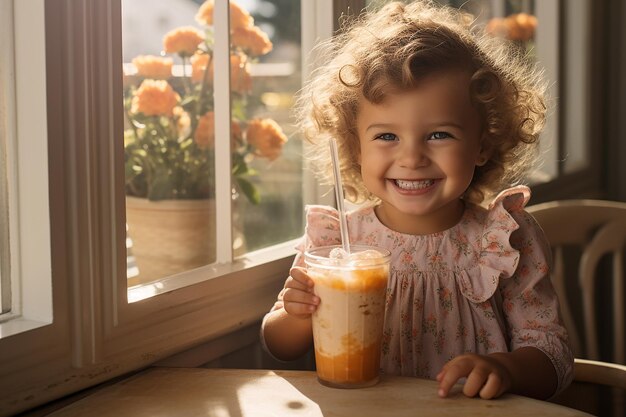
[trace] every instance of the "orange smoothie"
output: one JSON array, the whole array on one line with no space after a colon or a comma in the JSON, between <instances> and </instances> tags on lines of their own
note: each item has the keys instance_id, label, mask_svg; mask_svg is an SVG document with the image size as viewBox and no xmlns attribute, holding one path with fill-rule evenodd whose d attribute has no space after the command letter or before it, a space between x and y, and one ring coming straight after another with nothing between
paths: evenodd
<instances>
[{"instance_id":1,"label":"orange smoothie","mask_svg":"<svg viewBox=\"0 0 626 417\"><path fill-rule=\"evenodd\" d=\"M389 256L379 249L379 257L362 260L332 260L326 264L307 259L308 272L315 283L314 291L321 301L312 318L316 364L318 377L321 383L330 386L344 388L355 388L375 385L378 381L379 375L382 332L383 328L385 296L389 272Z\"/></svg>"}]
</instances>

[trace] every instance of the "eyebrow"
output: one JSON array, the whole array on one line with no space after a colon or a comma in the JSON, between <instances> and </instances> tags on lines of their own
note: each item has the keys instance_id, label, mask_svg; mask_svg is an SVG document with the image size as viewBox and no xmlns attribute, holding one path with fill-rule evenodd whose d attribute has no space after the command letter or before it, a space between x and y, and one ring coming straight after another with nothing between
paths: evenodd
<instances>
[{"instance_id":1,"label":"eyebrow","mask_svg":"<svg viewBox=\"0 0 626 417\"><path fill-rule=\"evenodd\" d=\"M463 131L464 127L463 126L457 123L450 121L446 121L442 122L434 123L435 126L450 127L456 128ZM375 123L370 125L366 128L366 132L374 128L390 129L395 127L395 125L393 124L381 123Z\"/></svg>"},{"instance_id":2,"label":"eyebrow","mask_svg":"<svg viewBox=\"0 0 626 417\"><path fill-rule=\"evenodd\" d=\"M366 129L366 131L369 131L370 129L377 128L392 128L396 125L393 124L377 123L369 125Z\"/></svg>"}]
</instances>

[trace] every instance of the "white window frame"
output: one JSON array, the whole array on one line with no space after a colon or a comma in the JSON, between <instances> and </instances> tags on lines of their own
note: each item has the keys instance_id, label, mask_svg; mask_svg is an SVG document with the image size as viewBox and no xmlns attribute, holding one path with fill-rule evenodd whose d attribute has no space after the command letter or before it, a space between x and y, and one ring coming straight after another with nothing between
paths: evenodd
<instances>
[{"instance_id":1,"label":"white window frame","mask_svg":"<svg viewBox=\"0 0 626 417\"><path fill-rule=\"evenodd\" d=\"M264 264L273 258L280 259L294 255L294 247L299 239L289 241L256 251L247 253L244 257L234 259L232 248L232 237L231 158L228 142L217 141L215 145L215 172L220 181L216 181L216 218L220 219L216 224L216 260L214 264L194 271L189 271L162 279L157 282L134 287L128 289L128 301L133 303L161 294L173 291L211 279L248 269ZM226 16L229 11L224 1L215 3L214 34L214 58L215 62L214 101L223 105L215 105L215 137L230 137L230 112L231 108L229 48L229 20ZM302 43L302 57L303 79L306 79L312 68L310 62L316 58L307 52L312 50L317 41L332 36L334 19L332 0L301 1ZM312 175L305 175L303 186L303 200L305 204L335 204L331 194L319 184ZM310 174L311 170L305 165L305 172Z\"/></svg>"},{"instance_id":2,"label":"white window frame","mask_svg":"<svg viewBox=\"0 0 626 417\"><path fill-rule=\"evenodd\" d=\"M543 0L535 3L535 11L537 19L540 23L537 27L535 38L535 47L537 51L537 58L544 71L546 78L552 81L548 87L547 95L551 101L548 106L551 110L546 119L546 124L539 141L542 164L537 170L550 181L558 177L559 173L559 110L554 105L559 99L560 69L559 64L559 47L561 43L559 26L560 4L559 0ZM555 22L558 24L545 24L545 22Z\"/></svg>"},{"instance_id":3,"label":"white window frame","mask_svg":"<svg viewBox=\"0 0 626 417\"><path fill-rule=\"evenodd\" d=\"M222 248L216 264L165 279L152 289L157 295L150 297L138 293L136 302L128 302L126 267L123 147L118 139L123 131L122 102L118 93L122 91L121 22L121 0L45 0L45 10L48 93L47 99L50 173L50 217L53 282L52 293L53 322L49 325L0 340L0 411L11 413L21 411L145 366L191 347L219 338L258 322L271 306L287 275L295 254L293 241L254 252L233 260L230 244ZM315 24L302 28L308 32L303 38L302 55L307 58L314 42L332 33L332 0L302 0L302 13L308 26L311 12L316 13ZM317 182L310 178L303 187L306 203L318 202ZM216 0L215 21L228 23L226 0ZM229 217L230 187L223 184L217 193L228 198L218 215ZM224 116L216 119L218 132L226 132L230 127ZM227 228L218 230L218 240L229 242ZM221 167L231 171L222 154ZM218 24L216 30L227 31L227 27ZM218 149L216 153L228 154L228 149ZM216 67L229 63L216 60ZM28 0L42 5L44 0ZM222 80L218 85L230 85Z\"/></svg>"},{"instance_id":4,"label":"white window frame","mask_svg":"<svg viewBox=\"0 0 626 417\"><path fill-rule=\"evenodd\" d=\"M2 121L6 133L5 142L7 179L6 183L8 200L9 265L11 300L11 311L0 316L0 339L50 324L52 320L52 292L50 230L48 195L47 126L44 6L44 0L2 0L0 7L2 23L9 36L2 38L3 69L1 82L3 86Z\"/></svg>"}]
</instances>

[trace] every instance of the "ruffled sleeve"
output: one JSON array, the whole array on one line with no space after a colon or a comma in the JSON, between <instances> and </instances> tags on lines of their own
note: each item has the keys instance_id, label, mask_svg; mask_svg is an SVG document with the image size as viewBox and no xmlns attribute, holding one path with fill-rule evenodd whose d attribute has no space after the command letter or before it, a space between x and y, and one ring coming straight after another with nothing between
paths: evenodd
<instances>
[{"instance_id":1,"label":"ruffled sleeve","mask_svg":"<svg viewBox=\"0 0 626 417\"><path fill-rule=\"evenodd\" d=\"M312 205L305 206L305 214L306 220L305 233L303 237L296 247L298 252L294 261L294 266L304 266L304 252L311 248L324 246L341 244L341 237L338 211L330 206Z\"/></svg>"},{"instance_id":2,"label":"ruffled sleeve","mask_svg":"<svg viewBox=\"0 0 626 417\"><path fill-rule=\"evenodd\" d=\"M510 242L511 236L519 227L512 213L522 210L531 195L528 187L520 186L503 191L497 196L490 205L484 220L479 245L478 274L481 279L476 279L469 275L462 276L461 288L464 296L474 303L482 303L493 296L501 280L510 278L515 272L518 266L520 255L519 251L512 247Z\"/></svg>"},{"instance_id":3,"label":"ruffled sleeve","mask_svg":"<svg viewBox=\"0 0 626 417\"><path fill-rule=\"evenodd\" d=\"M573 355L570 348L566 331L560 316L558 300L550 279L551 251L545 235L532 216L523 209L531 195L527 187L517 187L506 191L495 199L491 206L490 211L496 218L501 219L502 230L510 230L515 223L514 231L510 233L509 246L504 248L504 253L513 252L510 256L492 256L491 262L485 262L485 270L490 271L496 264L496 258L503 271L499 285L502 308L509 333L511 351L527 346L535 347L543 352L551 361L557 374L558 384L555 394L560 392L570 384L573 373ZM498 233L498 227L491 226L491 232L485 234L487 242L491 241L490 235ZM486 250L492 245L488 244Z\"/></svg>"}]
</instances>

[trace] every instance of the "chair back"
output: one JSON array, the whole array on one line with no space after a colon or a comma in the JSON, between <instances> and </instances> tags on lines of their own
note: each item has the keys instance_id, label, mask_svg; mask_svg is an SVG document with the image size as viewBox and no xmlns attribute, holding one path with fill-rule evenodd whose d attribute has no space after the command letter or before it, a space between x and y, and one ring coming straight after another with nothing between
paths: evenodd
<instances>
[{"instance_id":1,"label":"chair back","mask_svg":"<svg viewBox=\"0 0 626 417\"><path fill-rule=\"evenodd\" d=\"M596 290L599 280L611 279L613 330L613 358L603 360L625 365L625 354L624 265L624 250L626 243L626 203L586 199L556 201L530 206L527 209L535 218L544 231L553 251L553 261L552 280L559 298L564 323L569 333L574 355L578 358L600 360L598 333L598 323L596 299ZM578 265L578 281L582 302L584 342L582 340L571 309L572 301L568 297L567 288L576 284L566 275L564 249L571 246L579 247L582 252ZM597 273L599 261L606 256L612 257L612 277L602 276Z\"/></svg>"}]
</instances>

